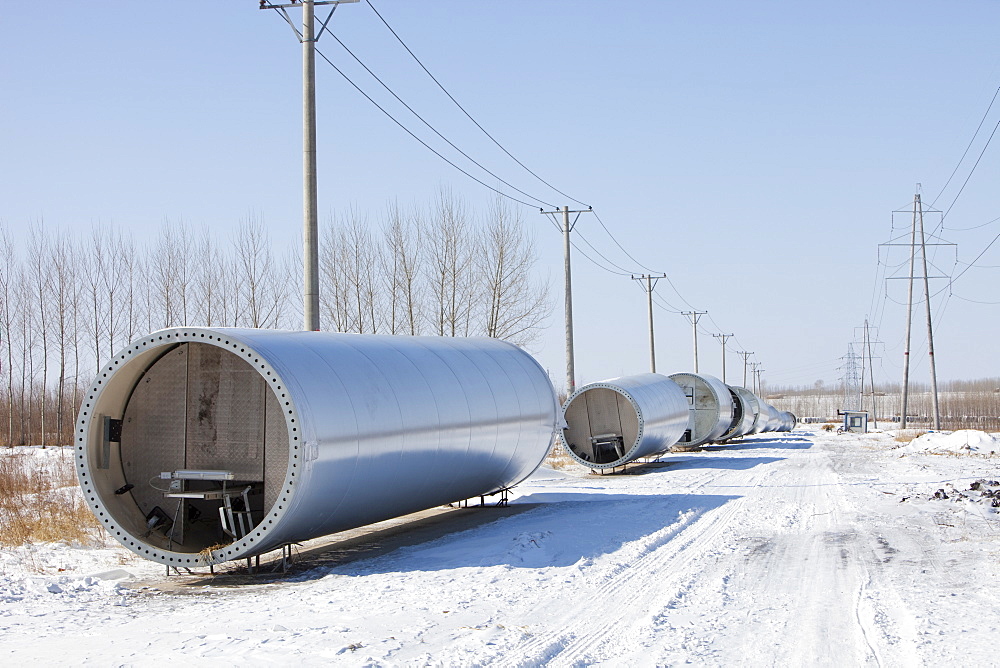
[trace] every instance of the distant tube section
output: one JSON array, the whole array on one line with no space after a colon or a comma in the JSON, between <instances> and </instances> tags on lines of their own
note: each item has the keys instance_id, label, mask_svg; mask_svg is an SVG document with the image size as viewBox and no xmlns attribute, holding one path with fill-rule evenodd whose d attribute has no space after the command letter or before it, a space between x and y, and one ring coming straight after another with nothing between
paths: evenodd
<instances>
[{"instance_id":1,"label":"distant tube section","mask_svg":"<svg viewBox=\"0 0 1000 668\"><path fill-rule=\"evenodd\" d=\"M730 427L718 440L722 441L737 438L749 433L752 428L756 418L753 405L750 399L753 395L748 391L740 387L728 386L733 402L733 418Z\"/></svg>"},{"instance_id":2,"label":"distant tube section","mask_svg":"<svg viewBox=\"0 0 1000 668\"><path fill-rule=\"evenodd\" d=\"M210 564L262 554L281 546L513 487L541 464L563 419L546 371L518 347L493 339L410 337L187 327L159 331L137 340L104 365L82 403L74 454L84 497L100 523L127 548L144 557L171 566Z\"/></svg>"},{"instance_id":3,"label":"distant tube section","mask_svg":"<svg viewBox=\"0 0 1000 668\"><path fill-rule=\"evenodd\" d=\"M692 415L689 439L683 442L693 445L698 445L719 439L731 426L733 419L733 399L728 386L718 379L710 375L689 373L675 373L668 377L681 387L686 396Z\"/></svg>"},{"instance_id":4,"label":"distant tube section","mask_svg":"<svg viewBox=\"0 0 1000 668\"><path fill-rule=\"evenodd\" d=\"M648 373L589 384L579 389L570 396L564 405L565 425L562 434L562 441L568 454L580 463L593 469L605 469L617 467L640 458L657 456L668 451L689 430L690 410L686 397L680 387L669 378L660 374Z\"/></svg>"}]
</instances>

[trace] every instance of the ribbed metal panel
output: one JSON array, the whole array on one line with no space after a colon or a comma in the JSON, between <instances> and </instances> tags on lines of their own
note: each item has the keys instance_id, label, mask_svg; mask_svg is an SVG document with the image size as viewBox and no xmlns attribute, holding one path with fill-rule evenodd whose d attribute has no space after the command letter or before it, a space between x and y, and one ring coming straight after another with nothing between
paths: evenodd
<instances>
[{"instance_id":1,"label":"ribbed metal panel","mask_svg":"<svg viewBox=\"0 0 1000 668\"><path fill-rule=\"evenodd\" d=\"M128 404L128 410L124 411L120 453L125 480L135 486L129 491L137 504L143 518L157 506L172 512L175 503L166 504L161 490L167 483L158 479L160 472L185 467L185 452L186 390L188 363L188 349L182 347L169 350L149 368L135 387ZM109 413L122 414L117 408ZM137 521L136 526L143 526L143 521Z\"/></svg>"}]
</instances>

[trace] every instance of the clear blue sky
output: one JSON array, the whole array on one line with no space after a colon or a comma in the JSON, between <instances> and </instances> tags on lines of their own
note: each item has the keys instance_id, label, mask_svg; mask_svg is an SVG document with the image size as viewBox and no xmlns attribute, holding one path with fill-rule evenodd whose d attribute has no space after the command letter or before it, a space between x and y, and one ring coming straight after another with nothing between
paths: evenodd
<instances>
[{"instance_id":1,"label":"clear blue sky","mask_svg":"<svg viewBox=\"0 0 1000 668\"><path fill-rule=\"evenodd\" d=\"M835 383L839 358L872 308L878 244L890 238L891 210L910 205L918 181L928 202L936 197L962 155L1000 82L1000 1L811 3L786 1L612 2L547 0L494 2L377 0L376 6L448 89L518 158L565 193L591 204L625 247L643 264L668 274L689 304L712 315L701 323L706 332L736 333L735 346L755 351L771 384ZM166 218L232 229L249 209L262 215L276 243L299 244L301 221L300 49L286 23L251 0L90 3L59 0L43 3L5 2L0 20L0 221L19 235L36 219L58 229L111 221L147 239ZM490 195L414 142L319 62L320 211L381 211L388 199L425 203L445 184L478 206ZM506 179L550 203L573 204L518 169L455 111L363 3L340 7L332 22L337 35L444 134ZM574 264L578 383L647 370L645 295L628 278L607 273L578 257ZM997 301L998 269L973 268L934 303L945 313L935 334L940 378L1000 376L995 334L1000 307L962 300ZM549 330L534 352L558 382L562 380L561 238L537 210L524 207L524 218L535 229L542 273L551 277L555 307ZM995 139L944 224L952 229L979 225L999 216L1000 140ZM657 310L658 368L665 372L691 369L691 328L680 315ZM904 309L889 301L881 318L882 378L899 378ZM974 230L944 230L969 262L1000 230L1000 222ZM1000 115L998 103L957 176L936 204L947 209ZM610 258L632 269L591 216L582 217L578 229ZM372 93L379 92L328 35L319 46ZM700 340L702 371L719 374L719 344L704 333ZM689 307L662 282L656 292L677 307ZM1000 242L979 263L1000 266ZM739 379L739 357L729 356L729 382ZM906 299L902 280L889 287L894 300ZM925 335L915 326L916 352ZM923 362L913 377L927 380Z\"/></svg>"}]
</instances>

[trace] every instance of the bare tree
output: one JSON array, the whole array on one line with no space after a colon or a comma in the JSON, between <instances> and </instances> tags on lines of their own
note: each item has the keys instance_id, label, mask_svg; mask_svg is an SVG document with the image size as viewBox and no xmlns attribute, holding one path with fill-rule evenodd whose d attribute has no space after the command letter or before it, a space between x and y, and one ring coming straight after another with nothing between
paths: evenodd
<instances>
[{"instance_id":1,"label":"bare tree","mask_svg":"<svg viewBox=\"0 0 1000 668\"><path fill-rule=\"evenodd\" d=\"M102 347L104 337L104 325L109 297L105 290L105 272L111 261L109 247L110 231L99 226L92 229L89 241L88 261L83 278L87 304L87 332L95 369L100 371Z\"/></svg>"},{"instance_id":2,"label":"bare tree","mask_svg":"<svg viewBox=\"0 0 1000 668\"><path fill-rule=\"evenodd\" d=\"M74 294L76 290L76 254L71 239L64 231L56 235L49 247L49 255L48 264L51 269L53 316L53 332L58 360L58 375L56 393L56 430L60 443L64 443L66 435L65 422L65 389L67 373L67 359L73 333L74 315Z\"/></svg>"},{"instance_id":3,"label":"bare tree","mask_svg":"<svg viewBox=\"0 0 1000 668\"><path fill-rule=\"evenodd\" d=\"M222 302L226 293L227 280L223 258L207 227L202 229L201 235L194 245L195 260L193 270L194 318L197 323L210 327L225 321L222 317L224 310Z\"/></svg>"},{"instance_id":4,"label":"bare tree","mask_svg":"<svg viewBox=\"0 0 1000 668\"><path fill-rule=\"evenodd\" d=\"M368 224L365 218L352 213L350 221L346 228L346 243L341 246L342 253L341 257L346 261L349 272L348 278L357 329L358 333L379 333L381 322L380 306L379 273L381 266L381 252L374 237L368 230Z\"/></svg>"},{"instance_id":5,"label":"bare tree","mask_svg":"<svg viewBox=\"0 0 1000 668\"><path fill-rule=\"evenodd\" d=\"M468 217L463 202L455 197L451 191L443 188L439 194L434 213L427 232L427 259L426 266L431 302L429 312L433 332L440 336L468 336L471 329L471 318L476 299L475 288L475 245L470 239Z\"/></svg>"},{"instance_id":6,"label":"bare tree","mask_svg":"<svg viewBox=\"0 0 1000 668\"><path fill-rule=\"evenodd\" d=\"M153 250L149 270L156 283L156 302L160 316L159 327L183 326L188 325L192 281L193 277L193 242L189 229L183 221L174 224L165 219Z\"/></svg>"},{"instance_id":7,"label":"bare tree","mask_svg":"<svg viewBox=\"0 0 1000 668\"><path fill-rule=\"evenodd\" d=\"M260 220L252 215L242 221L233 243L235 253L236 303L235 322L241 326L258 327L276 327L282 320L287 295L285 290L284 269L274 258L266 233Z\"/></svg>"},{"instance_id":8,"label":"bare tree","mask_svg":"<svg viewBox=\"0 0 1000 668\"><path fill-rule=\"evenodd\" d=\"M383 236L385 247L385 273L386 291L389 303L386 316L389 333L417 335L421 332L424 317L422 305L423 287L421 283L421 272L423 247L422 236L422 223L419 211L415 209L408 218L404 218L398 204L394 202L389 206L383 229Z\"/></svg>"},{"instance_id":9,"label":"bare tree","mask_svg":"<svg viewBox=\"0 0 1000 668\"><path fill-rule=\"evenodd\" d=\"M122 344L128 344L142 332L143 315L141 311L141 283L145 283L144 259L137 251L136 245L130 234L120 234L115 237L113 245L118 259L114 269L119 273L119 295L117 299L118 309L122 314L119 322ZM118 351L115 347L111 347L111 355Z\"/></svg>"},{"instance_id":10,"label":"bare tree","mask_svg":"<svg viewBox=\"0 0 1000 668\"><path fill-rule=\"evenodd\" d=\"M332 221L324 228L323 239L320 249L321 313L324 322L323 329L341 332L354 331L355 326L350 316L349 275L347 264L341 260L347 253L341 249L347 244L343 228Z\"/></svg>"},{"instance_id":11,"label":"bare tree","mask_svg":"<svg viewBox=\"0 0 1000 668\"><path fill-rule=\"evenodd\" d=\"M537 339L550 310L547 284L535 280L532 274L536 259L532 250L533 240L525 233L522 220L499 196L491 206L488 224L481 239L478 256L478 272L482 285L484 312L482 318L483 333L487 336L507 340L519 345L528 345Z\"/></svg>"},{"instance_id":12,"label":"bare tree","mask_svg":"<svg viewBox=\"0 0 1000 668\"><path fill-rule=\"evenodd\" d=\"M14 348L15 316L17 308L16 298L19 292L17 282L21 272L14 245L4 227L0 225L0 335L4 349L5 363L0 370L0 377L6 376L7 428L7 445L14 446L14 407L15 403L14 384Z\"/></svg>"},{"instance_id":13,"label":"bare tree","mask_svg":"<svg viewBox=\"0 0 1000 668\"><path fill-rule=\"evenodd\" d=\"M50 317L52 309L50 295L52 288L52 279L49 269L49 243L42 221L32 226L29 235L28 249L29 267L31 274L31 307L34 311L36 339L40 339L41 382L38 387L39 393L38 399L40 426L40 443L43 448L47 445L47 429L46 390L48 385L49 337Z\"/></svg>"}]
</instances>

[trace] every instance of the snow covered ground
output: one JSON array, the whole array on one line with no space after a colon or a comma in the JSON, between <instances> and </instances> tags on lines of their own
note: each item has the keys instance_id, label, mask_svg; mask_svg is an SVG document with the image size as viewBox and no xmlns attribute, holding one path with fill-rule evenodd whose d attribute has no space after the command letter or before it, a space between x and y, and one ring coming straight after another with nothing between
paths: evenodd
<instances>
[{"instance_id":1,"label":"snow covered ground","mask_svg":"<svg viewBox=\"0 0 1000 668\"><path fill-rule=\"evenodd\" d=\"M800 428L789 434L764 434L702 452L667 456L662 463L629 468L628 475L591 475L586 469L542 470L518 489L514 504L534 504L521 513L490 508L473 529L443 532L432 540L410 540L340 563L301 561L288 578L236 585L229 579L167 578L159 566L118 549L47 545L0 552L0 652L4 665L301 665L628 665L912 665L993 663L1000 630L1000 508L1000 457L990 454L992 438L981 433L933 434L904 447L888 434L840 435Z\"/></svg>"}]
</instances>

